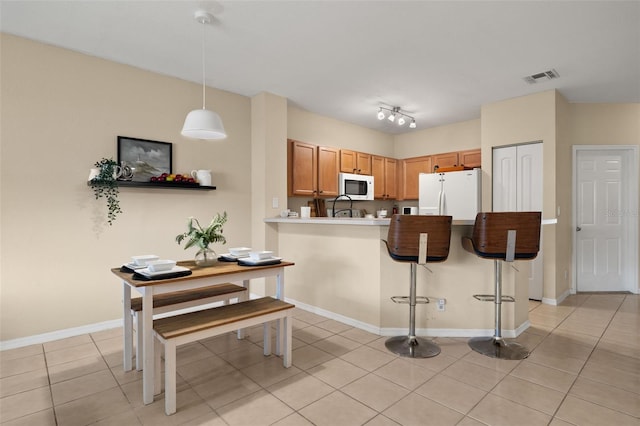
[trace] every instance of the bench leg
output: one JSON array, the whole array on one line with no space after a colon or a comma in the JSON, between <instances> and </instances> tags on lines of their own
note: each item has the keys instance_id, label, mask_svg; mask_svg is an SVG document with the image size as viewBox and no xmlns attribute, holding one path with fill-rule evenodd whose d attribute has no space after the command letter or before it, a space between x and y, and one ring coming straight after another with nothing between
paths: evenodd
<instances>
[{"instance_id":1,"label":"bench leg","mask_svg":"<svg viewBox=\"0 0 640 426\"><path fill-rule=\"evenodd\" d=\"M271 353L271 323L266 321L263 325L263 354L268 357Z\"/></svg>"},{"instance_id":2,"label":"bench leg","mask_svg":"<svg viewBox=\"0 0 640 426\"><path fill-rule=\"evenodd\" d=\"M172 341L164 341L165 351L165 413L169 415L176 413L176 344Z\"/></svg>"},{"instance_id":3,"label":"bench leg","mask_svg":"<svg viewBox=\"0 0 640 426\"><path fill-rule=\"evenodd\" d=\"M292 363L292 318L290 314L289 314L282 319L284 320L278 321L284 323L284 330L283 334L284 339L283 358L283 364L285 368L291 367Z\"/></svg>"},{"instance_id":4,"label":"bench leg","mask_svg":"<svg viewBox=\"0 0 640 426\"><path fill-rule=\"evenodd\" d=\"M158 339L156 339L154 347L154 395L158 395L162 392L161 373L161 357L164 346L163 342Z\"/></svg>"},{"instance_id":5,"label":"bench leg","mask_svg":"<svg viewBox=\"0 0 640 426\"><path fill-rule=\"evenodd\" d=\"M135 353L136 359L136 370L141 371L143 368L143 359L142 355L143 339L143 332L142 334L143 326L143 318L138 312L134 312L134 319L136 334L136 349Z\"/></svg>"}]
</instances>

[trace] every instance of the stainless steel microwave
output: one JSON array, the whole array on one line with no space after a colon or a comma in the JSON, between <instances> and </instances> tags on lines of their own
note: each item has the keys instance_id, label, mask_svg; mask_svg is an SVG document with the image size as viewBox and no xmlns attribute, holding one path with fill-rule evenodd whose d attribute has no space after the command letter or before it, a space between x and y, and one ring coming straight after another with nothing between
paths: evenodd
<instances>
[{"instance_id":1,"label":"stainless steel microwave","mask_svg":"<svg viewBox=\"0 0 640 426\"><path fill-rule=\"evenodd\" d=\"M374 200L374 180L373 176L345 173L339 173L339 189L340 195L346 195L353 200Z\"/></svg>"}]
</instances>

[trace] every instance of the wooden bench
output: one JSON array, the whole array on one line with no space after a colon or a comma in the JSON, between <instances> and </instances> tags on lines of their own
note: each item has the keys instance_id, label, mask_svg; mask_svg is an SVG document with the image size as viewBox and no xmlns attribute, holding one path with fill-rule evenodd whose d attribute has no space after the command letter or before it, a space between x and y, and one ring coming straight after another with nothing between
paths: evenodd
<instances>
[{"instance_id":1,"label":"wooden bench","mask_svg":"<svg viewBox=\"0 0 640 426\"><path fill-rule=\"evenodd\" d=\"M153 315L160 314L187 308L190 308L221 301L226 304L231 298L236 298L240 301L247 299L247 289L242 286L229 283L224 283L216 285L195 289L155 295L153 299ZM142 297L131 298L131 314L133 318L133 326L135 327L137 340L135 356L136 358L136 370L142 370L142 349L143 345L142 340L142 333L137 331L142 329L143 325L142 310ZM126 342L131 343L132 338L127 338Z\"/></svg>"},{"instance_id":2,"label":"wooden bench","mask_svg":"<svg viewBox=\"0 0 640 426\"><path fill-rule=\"evenodd\" d=\"M226 333L241 328L264 324L263 354L266 356L271 354L270 321L281 320L280 329L284 338L283 351L283 365L287 368L291 366L292 335L292 312L295 305L270 297L256 299L204 310L154 320L153 328L156 341L155 347L154 374L154 392L157 396L162 390L161 385L161 363L162 347L164 347L165 371L165 411L168 416L176 412L176 347L180 345Z\"/></svg>"}]
</instances>

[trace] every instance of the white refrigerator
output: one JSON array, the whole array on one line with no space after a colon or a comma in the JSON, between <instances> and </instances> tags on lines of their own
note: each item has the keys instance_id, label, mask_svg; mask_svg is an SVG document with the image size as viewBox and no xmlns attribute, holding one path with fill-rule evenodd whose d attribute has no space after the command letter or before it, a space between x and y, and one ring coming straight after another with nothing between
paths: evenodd
<instances>
[{"instance_id":1,"label":"white refrigerator","mask_svg":"<svg viewBox=\"0 0 640 426\"><path fill-rule=\"evenodd\" d=\"M476 215L481 209L481 169L437 173L420 173L419 178L419 215L450 215L455 220L475 220Z\"/></svg>"}]
</instances>

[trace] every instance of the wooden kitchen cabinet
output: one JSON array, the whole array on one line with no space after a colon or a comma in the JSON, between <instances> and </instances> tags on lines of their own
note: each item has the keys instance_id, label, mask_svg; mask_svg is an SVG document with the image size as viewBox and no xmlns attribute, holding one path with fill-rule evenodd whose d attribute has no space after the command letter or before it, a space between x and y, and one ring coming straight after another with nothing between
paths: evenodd
<instances>
[{"instance_id":1,"label":"wooden kitchen cabinet","mask_svg":"<svg viewBox=\"0 0 640 426\"><path fill-rule=\"evenodd\" d=\"M340 149L340 172L347 173L351 173L367 175L371 175L371 154L364 153L350 150Z\"/></svg>"},{"instance_id":2,"label":"wooden kitchen cabinet","mask_svg":"<svg viewBox=\"0 0 640 426\"><path fill-rule=\"evenodd\" d=\"M335 148L318 146L295 140L289 140L288 151L288 196L333 197L338 196L339 150Z\"/></svg>"},{"instance_id":3,"label":"wooden kitchen cabinet","mask_svg":"<svg viewBox=\"0 0 640 426\"><path fill-rule=\"evenodd\" d=\"M431 156L432 162L433 167L443 168L452 167L458 166L459 164L458 152L451 152L447 153L435 154Z\"/></svg>"},{"instance_id":4,"label":"wooden kitchen cabinet","mask_svg":"<svg viewBox=\"0 0 640 426\"><path fill-rule=\"evenodd\" d=\"M401 161L399 169L399 193L397 199L402 200L417 200L419 197L419 173L432 173L432 160L431 156L423 156L421 157L417 157L405 159Z\"/></svg>"},{"instance_id":5,"label":"wooden kitchen cabinet","mask_svg":"<svg viewBox=\"0 0 640 426\"><path fill-rule=\"evenodd\" d=\"M482 150L478 149L462 151L461 150L458 154L460 165L466 169L481 168L481 151Z\"/></svg>"},{"instance_id":6,"label":"wooden kitchen cabinet","mask_svg":"<svg viewBox=\"0 0 640 426\"><path fill-rule=\"evenodd\" d=\"M393 199L397 198L397 183L398 161L392 158L376 156L372 156L372 174L374 178L374 198L379 199Z\"/></svg>"}]
</instances>

